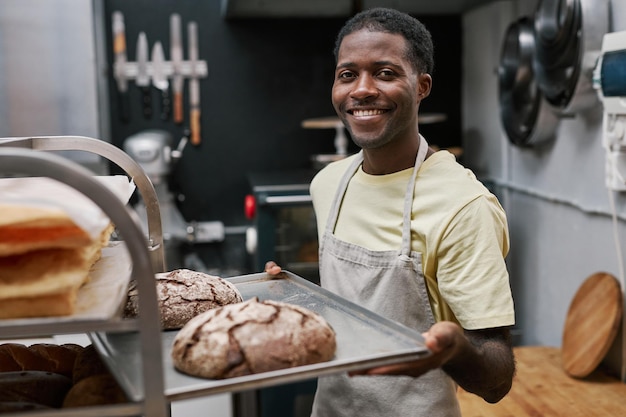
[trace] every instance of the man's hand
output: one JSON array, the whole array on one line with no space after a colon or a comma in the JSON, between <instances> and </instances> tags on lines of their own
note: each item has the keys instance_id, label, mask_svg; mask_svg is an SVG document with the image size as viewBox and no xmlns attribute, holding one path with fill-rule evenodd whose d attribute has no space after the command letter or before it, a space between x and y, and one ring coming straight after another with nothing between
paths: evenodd
<instances>
[{"instance_id":1,"label":"man's hand","mask_svg":"<svg viewBox=\"0 0 626 417\"><path fill-rule=\"evenodd\" d=\"M283 269L279 266L273 261L268 261L265 265L265 272L271 275L278 275L282 270Z\"/></svg>"},{"instance_id":2,"label":"man's hand","mask_svg":"<svg viewBox=\"0 0 626 417\"><path fill-rule=\"evenodd\" d=\"M415 377L420 376L431 370L443 366L455 353L461 340L465 338L462 328L456 324L451 322L438 322L423 334L426 347L432 352L429 356L415 361L389 365L359 371L351 372L350 375L405 375Z\"/></svg>"},{"instance_id":3,"label":"man's hand","mask_svg":"<svg viewBox=\"0 0 626 417\"><path fill-rule=\"evenodd\" d=\"M500 328L468 331L463 329L455 323L443 321L437 323L424 333L425 345L431 350L432 354L422 359L414 361L351 372L350 375L406 375L414 377L420 376L433 369L441 368L466 390L480 396L488 402L495 403L507 394L511 387L515 369L515 363L511 347L510 337L508 328Z\"/></svg>"}]
</instances>

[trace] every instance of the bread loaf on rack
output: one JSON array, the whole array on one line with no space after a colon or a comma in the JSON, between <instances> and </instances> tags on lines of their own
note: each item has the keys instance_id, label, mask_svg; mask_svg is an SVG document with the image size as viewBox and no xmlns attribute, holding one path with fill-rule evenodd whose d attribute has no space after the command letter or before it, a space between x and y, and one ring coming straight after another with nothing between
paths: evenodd
<instances>
[{"instance_id":1,"label":"bread loaf on rack","mask_svg":"<svg viewBox=\"0 0 626 417\"><path fill-rule=\"evenodd\" d=\"M111 374L100 374L90 376L79 381L71 387L64 398L62 407L65 408L100 405L124 403L128 401L127 397L115 379Z\"/></svg>"},{"instance_id":2,"label":"bread loaf on rack","mask_svg":"<svg viewBox=\"0 0 626 417\"><path fill-rule=\"evenodd\" d=\"M0 319L60 316L73 315L76 311L76 301L81 287L89 281L91 267L101 258L103 248L107 246L114 227L110 220L96 204L82 193L70 186L49 178L30 177L26 178L0 178L0 285ZM133 188L125 176L99 177L103 184L115 191L125 203L131 195L125 193Z\"/></svg>"},{"instance_id":3,"label":"bread loaf on rack","mask_svg":"<svg viewBox=\"0 0 626 417\"><path fill-rule=\"evenodd\" d=\"M85 246L91 244L92 240L91 236L71 219L66 212L58 208L31 206L20 204L3 204L0 208L2 215L0 219L0 256L5 256L19 254L37 250L55 248L73 248Z\"/></svg>"},{"instance_id":4,"label":"bread loaf on rack","mask_svg":"<svg viewBox=\"0 0 626 417\"><path fill-rule=\"evenodd\" d=\"M170 272L155 274L161 324L163 329L180 329L192 318L208 310L243 301L241 294L233 284L222 278L204 273L187 269L177 269ZM135 317L138 313L138 293L135 282L131 282L124 317Z\"/></svg>"},{"instance_id":5,"label":"bread loaf on rack","mask_svg":"<svg viewBox=\"0 0 626 417\"><path fill-rule=\"evenodd\" d=\"M65 376L54 373L42 371L16 371L12 372L0 372L0 402L17 402L37 404L54 408L60 408L66 395L72 386L71 379Z\"/></svg>"},{"instance_id":6,"label":"bread loaf on rack","mask_svg":"<svg viewBox=\"0 0 626 417\"><path fill-rule=\"evenodd\" d=\"M0 318L18 318L56 316L68 315L73 313L78 290L89 278L89 271L91 267L100 256L103 242L108 241L107 232L110 236L110 228L105 228L98 239L93 239L66 215L54 208L36 208L24 206L0 205L0 265Z\"/></svg>"},{"instance_id":7,"label":"bread loaf on rack","mask_svg":"<svg viewBox=\"0 0 626 417\"><path fill-rule=\"evenodd\" d=\"M21 371L35 370L60 374L71 378L77 356L85 349L81 346L76 344L65 344L59 345L43 343L33 344L29 346L17 343L5 343L0 345L0 372Z\"/></svg>"},{"instance_id":8,"label":"bread loaf on rack","mask_svg":"<svg viewBox=\"0 0 626 417\"><path fill-rule=\"evenodd\" d=\"M175 368L182 372L195 376L216 379L228 378L316 363L330 360L334 356L336 348L336 339L334 331L324 318L312 311L302 307L282 302L272 301L259 301L255 298L245 302L210 310L190 320L179 332L175 338L171 354Z\"/></svg>"}]
</instances>

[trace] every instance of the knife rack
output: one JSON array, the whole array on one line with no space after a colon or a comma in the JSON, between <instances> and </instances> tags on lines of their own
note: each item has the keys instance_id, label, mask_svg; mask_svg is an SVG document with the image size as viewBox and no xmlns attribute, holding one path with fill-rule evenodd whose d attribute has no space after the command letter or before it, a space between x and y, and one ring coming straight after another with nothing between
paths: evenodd
<instances>
[{"instance_id":1,"label":"knife rack","mask_svg":"<svg viewBox=\"0 0 626 417\"><path fill-rule=\"evenodd\" d=\"M181 75L185 78L204 78L208 76L208 67L206 61L202 60L194 61L181 61L179 69ZM135 79L138 74L138 62L117 60L114 63L114 73L117 76L121 76L126 79ZM163 66L164 72L170 80L175 74L174 67L174 63L171 61L164 61ZM152 61L147 61L147 70L148 76L152 78L154 71Z\"/></svg>"}]
</instances>

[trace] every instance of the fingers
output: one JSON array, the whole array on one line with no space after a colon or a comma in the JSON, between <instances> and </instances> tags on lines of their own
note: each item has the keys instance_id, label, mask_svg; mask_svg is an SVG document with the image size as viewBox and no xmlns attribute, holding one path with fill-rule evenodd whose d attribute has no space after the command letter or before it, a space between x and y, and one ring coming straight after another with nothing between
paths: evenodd
<instances>
[{"instance_id":1,"label":"fingers","mask_svg":"<svg viewBox=\"0 0 626 417\"><path fill-rule=\"evenodd\" d=\"M428 331L423 334L426 347L434 353L440 352L450 347L454 344L456 337L462 334L461 328L456 324L449 322L438 322L431 327Z\"/></svg>"},{"instance_id":2,"label":"fingers","mask_svg":"<svg viewBox=\"0 0 626 417\"><path fill-rule=\"evenodd\" d=\"M283 269L279 266L273 261L268 261L265 265L265 272L271 275L275 275L279 274L282 270Z\"/></svg>"}]
</instances>

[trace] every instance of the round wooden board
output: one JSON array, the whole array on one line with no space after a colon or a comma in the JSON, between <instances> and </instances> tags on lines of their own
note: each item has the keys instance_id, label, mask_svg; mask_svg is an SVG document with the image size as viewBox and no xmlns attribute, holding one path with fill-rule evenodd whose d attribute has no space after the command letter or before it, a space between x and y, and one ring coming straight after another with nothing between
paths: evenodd
<instances>
[{"instance_id":1,"label":"round wooden board","mask_svg":"<svg viewBox=\"0 0 626 417\"><path fill-rule=\"evenodd\" d=\"M564 327L562 345L562 361L565 372L571 376L579 378L584 378L594 371L606 355L617 334L622 317L622 293L619 281L613 275L603 272L597 272L586 279L576 293L569 307Z\"/></svg>"}]
</instances>

